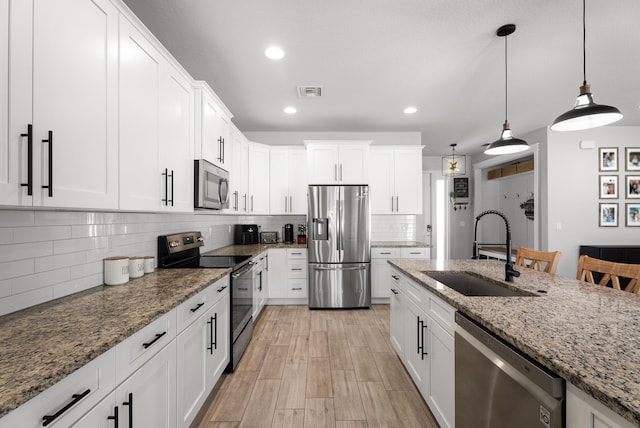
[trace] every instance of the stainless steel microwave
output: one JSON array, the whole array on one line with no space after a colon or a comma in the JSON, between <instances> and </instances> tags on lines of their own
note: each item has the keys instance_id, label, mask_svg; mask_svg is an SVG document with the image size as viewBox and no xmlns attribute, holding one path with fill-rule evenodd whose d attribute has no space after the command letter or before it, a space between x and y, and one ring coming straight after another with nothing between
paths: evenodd
<instances>
[{"instance_id":1,"label":"stainless steel microwave","mask_svg":"<svg viewBox=\"0 0 640 428\"><path fill-rule=\"evenodd\" d=\"M195 160L194 169L195 174L194 189L194 208L199 209L210 209L219 210L228 208L229 192L229 173L222 169L203 159Z\"/></svg>"}]
</instances>

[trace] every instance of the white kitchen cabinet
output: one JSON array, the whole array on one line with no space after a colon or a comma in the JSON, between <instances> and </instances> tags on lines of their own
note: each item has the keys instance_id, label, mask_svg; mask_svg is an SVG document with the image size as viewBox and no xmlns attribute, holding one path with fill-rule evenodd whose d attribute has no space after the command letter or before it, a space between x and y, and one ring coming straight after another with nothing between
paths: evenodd
<instances>
[{"instance_id":1,"label":"white kitchen cabinet","mask_svg":"<svg viewBox=\"0 0 640 428\"><path fill-rule=\"evenodd\" d=\"M202 158L225 170L229 171L232 166L230 139L230 122L232 115L215 93L206 82L199 81L194 84L196 91L196 154L197 158Z\"/></svg>"},{"instance_id":2,"label":"white kitchen cabinet","mask_svg":"<svg viewBox=\"0 0 640 428\"><path fill-rule=\"evenodd\" d=\"M322 141L306 140L305 144L307 148L307 174L308 183L312 185L319 184L369 184L369 147L372 141Z\"/></svg>"},{"instance_id":3,"label":"white kitchen cabinet","mask_svg":"<svg viewBox=\"0 0 640 428\"><path fill-rule=\"evenodd\" d=\"M373 247L371 250L371 289L372 299L388 299L390 296L390 290L389 283L391 276L391 267L387 260L400 258L400 248L379 247L381 248Z\"/></svg>"},{"instance_id":4,"label":"white kitchen cabinet","mask_svg":"<svg viewBox=\"0 0 640 428\"><path fill-rule=\"evenodd\" d=\"M268 261L269 271L269 300L270 304L301 304L307 302L308 292L307 267L308 265L307 248L289 248L287 249L270 249Z\"/></svg>"},{"instance_id":5,"label":"white kitchen cabinet","mask_svg":"<svg viewBox=\"0 0 640 428\"><path fill-rule=\"evenodd\" d=\"M248 153L248 191L249 195L248 200L248 213L253 214L269 214L269 147L263 144L249 142Z\"/></svg>"},{"instance_id":6,"label":"white kitchen cabinet","mask_svg":"<svg viewBox=\"0 0 640 428\"><path fill-rule=\"evenodd\" d=\"M1 93L6 90L3 105L0 109L0 128L4 136L0 145L0 200L7 205L114 209L118 207L118 119L117 115L118 11L109 0L62 0L54 2L44 0L24 1L4 0L0 6L0 30L3 35L0 49L4 63L0 75ZM30 141L33 155L28 156Z\"/></svg>"},{"instance_id":7,"label":"white kitchen cabinet","mask_svg":"<svg viewBox=\"0 0 640 428\"><path fill-rule=\"evenodd\" d=\"M286 299L288 294L287 271L287 249L268 249L268 256L269 282L269 300L278 299Z\"/></svg>"},{"instance_id":8,"label":"white kitchen cabinet","mask_svg":"<svg viewBox=\"0 0 640 428\"><path fill-rule=\"evenodd\" d=\"M254 263L253 284L253 316L254 322L257 320L266 302L268 295L268 252L264 250L264 252L255 257L252 261Z\"/></svg>"},{"instance_id":9,"label":"white kitchen cabinet","mask_svg":"<svg viewBox=\"0 0 640 428\"><path fill-rule=\"evenodd\" d=\"M192 422L211 391L220 377L229 360L229 280L228 275L178 307L178 319L190 324L177 336L177 411L179 427L188 427Z\"/></svg>"},{"instance_id":10,"label":"white kitchen cabinet","mask_svg":"<svg viewBox=\"0 0 640 428\"><path fill-rule=\"evenodd\" d=\"M121 421L124 421L128 416L128 414L124 413L126 408L117 404L116 400L115 391L106 397L86 414L76 422L69 427L74 428L109 428L120 427Z\"/></svg>"},{"instance_id":11,"label":"white kitchen cabinet","mask_svg":"<svg viewBox=\"0 0 640 428\"><path fill-rule=\"evenodd\" d=\"M307 200L306 161L306 151L301 148L295 148L291 147L281 148L279 147L270 149L270 214L306 214L307 210Z\"/></svg>"},{"instance_id":12,"label":"white kitchen cabinet","mask_svg":"<svg viewBox=\"0 0 640 428\"><path fill-rule=\"evenodd\" d=\"M48 416L53 418L48 426L53 427L67 427L71 425L111 392L116 387L115 364L115 352L112 348L65 378L0 419L0 428L39 428L43 426L44 417Z\"/></svg>"},{"instance_id":13,"label":"white kitchen cabinet","mask_svg":"<svg viewBox=\"0 0 640 428\"><path fill-rule=\"evenodd\" d=\"M249 172L248 167L248 141L240 131L231 123L230 143L231 157L231 166L229 182L229 193L230 197L229 208L225 211L233 213L247 213L249 208L248 181Z\"/></svg>"},{"instance_id":14,"label":"white kitchen cabinet","mask_svg":"<svg viewBox=\"0 0 640 428\"><path fill-rule=\"evenodd\" d=\"M123 417L120 418L120 427L125 428L145 427L164 428L175 427L176 423L176 342L174 338L171 342L156 354L134 373L116 389L117 404L121 406Z\"/></svg>"},{"instance_id":15,"label":"white kitchen cabinet","mask_svg":"<svg viewBox=\"0 0 640 428\"><path fill-rule=\"evenodd\" d=\"M400 148L384 147L372 147L370 155L371 161L371 170L376 173L371 175L370 180L371 206L372 214L422 214L422 146Z\"/></svg>"},{"instance_id":16,"label":"white kitchen cabinet","mask_svg":"<svg viewBox=\"0 0 640 428\"><path fill-rule=\"evenodd\" d=\"M636 425L625 419L572 384L567 381L566 388L566 428L582 428L586 427L593 428L629 428L636 427Z\"/></svg>"},{"instance_id":17,"label":"white kitchen cabinet","mask_svg":"<svg viewBox=\"0 0 640 428\"><path fill-rule=\"evenodd\" d=\"M390 280L392 289L391 304L390 335L392 344L440 426L455 427L455 355L454 351L455 309L424 287L407 278L393 267Z\"/></svg>"}]
</instances>

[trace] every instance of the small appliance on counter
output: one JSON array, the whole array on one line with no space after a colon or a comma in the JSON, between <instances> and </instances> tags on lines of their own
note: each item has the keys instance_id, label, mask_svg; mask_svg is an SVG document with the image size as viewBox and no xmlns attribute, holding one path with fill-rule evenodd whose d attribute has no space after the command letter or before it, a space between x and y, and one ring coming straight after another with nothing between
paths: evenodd
<instances>
[{"instance_id":1,"label":"small appliance on counter","mask_svg":"<svg viewBox=\"0 0 640 428\"><path fill-rule=\"evenodd\" d=\"M260 243L265 244L273 244L277 243L277 232L260 232Z\"/></svg>"},{"instance_id":2,"label":"small appliance on counter","mask_svg":"<svg viewBox=\"0 0 640 428\"><path fill-rule=\"evenodd\" d=\"M294 239L293 224L285 224L284 227L284 242L287 243L294 243Z\"/></svg>"},{"instance_id":3,"label":"small appliance on counter","mask_svg":"<svg viewBox=\"0 0 640 428\"><path fill-rule=\"evenodd\" d=\"M239 245L246 245L259 244L259 238L258 225L254 224L247 225L235 225L234 238L234 244Z\"/></svg>"},{"instance_id":4,"label":"small appliance on counter","mask_svg":"<svg viewBox=\"0 0 640 428\"><path fill-rule=\"evenodd\" d=\"M307 244L306 227L306 225L302 224L297 225L298 230L297 243L303 245Z\"/></svg>"}]
</instances>

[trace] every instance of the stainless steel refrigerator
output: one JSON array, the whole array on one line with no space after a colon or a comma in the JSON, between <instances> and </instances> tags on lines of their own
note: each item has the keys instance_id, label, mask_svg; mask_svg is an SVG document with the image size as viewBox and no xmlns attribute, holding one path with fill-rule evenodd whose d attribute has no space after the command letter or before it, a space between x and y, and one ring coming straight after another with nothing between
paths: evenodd
<instances>
[{"instance_id":1,"label":"stainless steel refrigerator","mask_svg":"<svg viewBox=\"0 0 640 428\"><path fill-rule=\"evenodd\" d=\"M309 308L352 308L371 307L370 267L370 206L368 185L310 185L308 191L308 242Z\"/></svg>"}]
</instances>

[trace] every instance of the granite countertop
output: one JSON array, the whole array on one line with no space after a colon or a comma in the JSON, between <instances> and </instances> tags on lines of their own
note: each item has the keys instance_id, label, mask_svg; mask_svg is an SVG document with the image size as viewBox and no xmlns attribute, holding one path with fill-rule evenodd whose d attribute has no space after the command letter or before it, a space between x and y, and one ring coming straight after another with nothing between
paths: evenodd
<instances>
[{"instance_id":1,"label":"granite countertop","mask_svg":"<svg viewBox=\"0 0 640 428\"><path fill-rule=\"evenodd\" d=\"M284 249L307 248L307 244L287 243L278 243L274 244L265 244L243 245L231 245L203 253L203 255L226 255L230 256L241 255L248 255L254 257L269 249Z\"/></svg>"},{"instance_id":2,"label":"granite countertop","mask_svg":"<svg viewBox=\"0 0 640 428\"><path fill-rule=\"evenodd\" d=\"M443 286L422 272L426 270L453 270L472 271L489 278L504 280L504 262L488 260L454 260L444 261L415 260L392 260L390 263L501 338L590 395L628 420L640 426L640 316L640 295L624 292L519 267L522 276L515 278L514 286L540 295L540 297L493 297L465 296ZM547 292L542 295L538 290Z\"/></svg>"},{"instance_id":3,"label":"granite countertop","mask_svg":"<svg viewBox=\"0 0 640 428\"><path fill-rule=\"evenodd\" d=\"M228 274L232 269L161 269L120 286L102 286L0 317L0 418L11 411L72 373L208 286Z\"/></svg>"},{"instance_id":4,"label":"granite countertop","mask_svg":"<svg viewBox=\"0 0 640 428\"><path fill-rule=\"evenodd\" d=\"M379 247L383 248L388 247L403 247L410 248L421 247L425 247L429 248L432 246L418 241L371 241L371 247Z\"/></svg>"}]
</instances>

